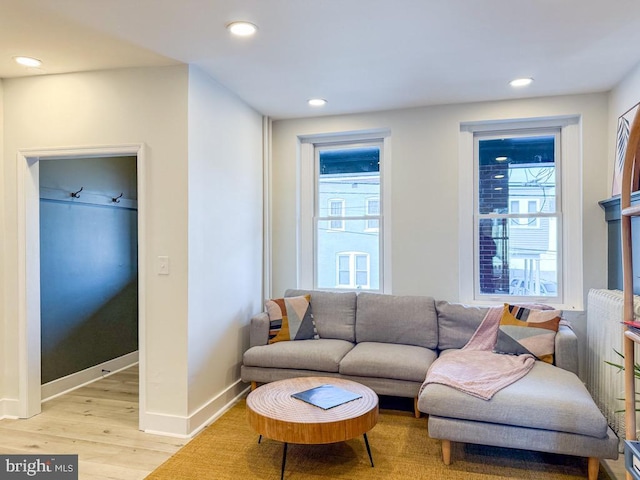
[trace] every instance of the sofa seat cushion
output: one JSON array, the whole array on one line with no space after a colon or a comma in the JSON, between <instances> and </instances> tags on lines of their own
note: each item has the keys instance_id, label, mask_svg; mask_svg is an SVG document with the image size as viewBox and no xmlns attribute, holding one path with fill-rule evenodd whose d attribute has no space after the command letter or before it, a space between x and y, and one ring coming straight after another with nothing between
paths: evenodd
<instances>
[{"instance_id":1,"label":"sofa seat cushion","mask_svg":"<svg viewBox=\"0 0 640 480\"><path fill-rule=\"evenodd\" d=\"M243 365L255 367L297 369L330 372L338 373L340 361L354 346L351 342L333 339L319 339L317 340L304 340L284 342L278 342L273 344L250 347L243 355Z\"/></svg>"},{"instance_id":2,"label":"sofa seat cushion","mask_svg":"<svg viewBox=\"0 0 640 480\"><path fill-rule=\"evenodd\" d=\"M429 367L437 357L435 351L422 347L387 343L369 342L363 342L356 345L341 361L339 372L343 375L384 378L419 382L423 382Z\"/></svg>"},{"instance_id":3,"label":"sofa seat cushion","mask_svg":"<svg viewBox=\"0 0 640 480\"><path fill-rule=\"evenodd\" d=\"M581 381L574 373L537 360L532 370L521 379L499 391L488 401L477 398L447 386L439 384L428 384L421 393L418 402L418 410L431 415L467 420L581 434L603 439L607 434L607 422ZM454 350L445 354L455 354Z\"/></svg>"}]
</instances>

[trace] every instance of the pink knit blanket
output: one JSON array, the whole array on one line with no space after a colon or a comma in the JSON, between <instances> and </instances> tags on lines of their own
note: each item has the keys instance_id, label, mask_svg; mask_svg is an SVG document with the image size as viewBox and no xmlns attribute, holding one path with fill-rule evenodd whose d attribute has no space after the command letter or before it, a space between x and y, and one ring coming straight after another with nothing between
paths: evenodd
<instances>
[{"instance_id":1,"label":"pink knit blanket","mask_svg":"<svg viewBox=\"0 0 640 480\"><path fill-rule=\"evenodd\" d=\"M520 379L534 367L535 359L534 355L526 354L517 356L493 353L493 349L496 343L503 307L491 307L485 317L469 341L461 350L444 354L434 361L428 371L420 392L430 383L436 383L450 386L466 393L485 400L490 400L496 392Z\"/></svg>"}]
</instances>

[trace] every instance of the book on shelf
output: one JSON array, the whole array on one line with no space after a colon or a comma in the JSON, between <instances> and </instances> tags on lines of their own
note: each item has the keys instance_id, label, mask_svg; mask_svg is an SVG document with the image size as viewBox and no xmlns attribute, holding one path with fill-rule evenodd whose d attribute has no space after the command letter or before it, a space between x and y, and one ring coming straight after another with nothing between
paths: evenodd
<instances>
[{"instance_id":1,"label":"book on shelf","mask_svg":"<svg viewBox=\"0 0 640 480\"><path fill-rule=\"evenodd\" d=\"M326 410L362 397L362 395L348 391L333 385L325 384L300 392L295 393L290 396Z\"/></svg>"},{"instance_id":2,"label":"book on shelf","mask_svg":"<svg viewBox=\"0 0 640 480\"><path fill-rule=\"evenodd\" d=\"M629 321L623 321L622 323L626 326L628 330L639 336L640 336L640 321L631 320Z\"/></svg>"}]
</instances>

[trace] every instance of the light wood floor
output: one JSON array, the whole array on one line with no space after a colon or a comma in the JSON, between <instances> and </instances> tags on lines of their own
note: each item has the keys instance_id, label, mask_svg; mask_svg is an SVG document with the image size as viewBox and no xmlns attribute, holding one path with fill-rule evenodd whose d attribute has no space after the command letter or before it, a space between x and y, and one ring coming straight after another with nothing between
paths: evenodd
<instances>
[{"instance_id":1,"label":"light wood floor","mask_svg":"<svg viewBox=\"0 0 640 480\"><path fill-rule=\"evenodd\" d=\"M132 480L143 479L187 442L183 439L148 434L138 431L138 367L132 367L44 403L41 414L26 420L0 420L0 452L7 454L79 454L79 480Z\"/></svg>"},{"instance_id":2,"label":"light wood floor","mask_svg":"<svg viewBox=\"0 0 640 480\"><path fill-rule=\"evenodd\" d=\"M0 454L79 454L79 480L136 480L143 479L189 440L143 433L138 430L138 371L137 366L112 375L43 404L41 414L26 420L0 420ZM617 461L604 461L604 466L614 480L625 480L624 459L622 455Z\"/></svg>"},{"instance_id":3,"label":"light wood floor","mask_svg":"<svg viewBox=\"0 0 640 480\"><path fill-rule=\"evenodd\" d=\"M624 454L621 454L617 460L605 460L602 462L606 471L608 472L612 480L626 480L626 472L625 467Z\"/></svg>"}]
</instances>

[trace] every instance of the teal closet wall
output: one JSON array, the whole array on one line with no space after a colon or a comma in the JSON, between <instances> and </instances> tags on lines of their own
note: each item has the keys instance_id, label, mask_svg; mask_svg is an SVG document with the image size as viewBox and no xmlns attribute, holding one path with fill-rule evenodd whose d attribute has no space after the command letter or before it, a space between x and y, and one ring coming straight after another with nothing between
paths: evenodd
<instances>
[{"instance_id":1,"label":"teal closet wall","mask_svg":"<svg viewBox=\"0 0 640 480\"><path fill-rule=\"evenodd\" d=\"M128 156L119 158L50 160L40 162L41 333L42 384L138 350L137 229L136 174L136 159ZM82 188L77 199L70 194ZM122 193L118 201L112 201Z\"/></svg>"}]
</instances>

